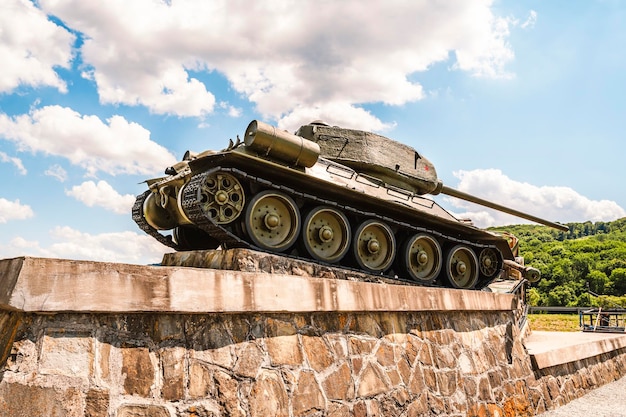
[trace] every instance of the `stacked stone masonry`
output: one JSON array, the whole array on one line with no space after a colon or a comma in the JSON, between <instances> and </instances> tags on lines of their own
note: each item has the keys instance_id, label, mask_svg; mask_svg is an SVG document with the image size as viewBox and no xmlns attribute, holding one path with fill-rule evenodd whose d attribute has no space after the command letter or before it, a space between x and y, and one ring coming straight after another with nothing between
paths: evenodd
<instances>
[{"instance_id":1,"label":"stacked stone masonry","mask_svg":"<svg viewBox=\"0 0 626 417\"><path fill-rule=\"evenodd\" d=\"M266 416L529 416L568 402L597 386L625 375L626 352L618 352L535 374L509 313L351 313L198 315L138 314L127 315L83 314L29 315L3 312L0 321L16 324L15 342L0 373L0 415L5 416L171 417Z\"/></svg>"},{"instance_id":2,"label":"stacked stone masonry","mask_svg":"<svg viewBox=\"0 0 626 417\"><path fill-rule=\"evenodd\" d=\"M222 263L231 258L251 269L270 269L261 273L173 267L149 267L29 258L0 261L0 417L249 417L282 416L286 417L461 416L499 417L531 416L564 404L597 387L626 375L626 348L621 347L581 360L540 368L523 345L528 329L519 330L517 315L519 300L508 294L388 285L332 272L333 278L314 278L307 275L330 273L304 265L228 251L211 260Z\"/></svg>"}]
</instances>

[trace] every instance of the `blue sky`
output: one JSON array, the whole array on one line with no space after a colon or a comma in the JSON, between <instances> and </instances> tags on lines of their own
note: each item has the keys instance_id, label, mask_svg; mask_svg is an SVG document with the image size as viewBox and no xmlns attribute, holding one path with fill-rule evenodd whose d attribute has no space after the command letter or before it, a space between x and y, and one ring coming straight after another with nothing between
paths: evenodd
<instances>
[{"instance_id":1,"label":"blue sky","mask_svg":"<svg viewBox=\"0 0 626 417\"><path fill-rule=\"evenodd\" d=\"M571 1L566 3L539 1L283 1L250 3L246 1L152 1L2 0L0 18L0 126L0 259L22 255L139 263L159 262L166 249L142 233L129 216L134 197L146 190L143 180L161 175L165 167L180 159L186 150L221 149L255 118L294 132L301 125L317 118L339 126L375 131L415 148L433 162L444 184L557 222L609 221L626 216L626 194L622 185L625 142L626 5L619 1ZM438 195L435 200L460 217L470 217L480 228L524 221Z\"/></svg>"}]
</instances>

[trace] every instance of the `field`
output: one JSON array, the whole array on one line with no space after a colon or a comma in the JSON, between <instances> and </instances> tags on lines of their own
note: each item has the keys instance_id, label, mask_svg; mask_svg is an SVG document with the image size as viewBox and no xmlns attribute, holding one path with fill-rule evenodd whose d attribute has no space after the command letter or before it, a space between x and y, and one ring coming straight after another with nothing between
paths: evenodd
<instances>
[{"instance_id":1,"label":"field","mask_svg":"<svg viewBox=\"0 0 626 417\"><path fill-rule=\"evenodd\" d=\"M528 318L531 330L544 331L554 331L575 332L580 331L579 322L579 316L576 314L528 314Z\"/></svg>"}]
</instances>

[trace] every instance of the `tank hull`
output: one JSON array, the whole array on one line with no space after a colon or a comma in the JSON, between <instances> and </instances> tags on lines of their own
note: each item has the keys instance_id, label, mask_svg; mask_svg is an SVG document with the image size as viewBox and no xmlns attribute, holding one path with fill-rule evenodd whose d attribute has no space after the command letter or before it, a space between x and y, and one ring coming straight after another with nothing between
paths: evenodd
<instances>
[{"instance_id":1,"label":"tank hull","mask_svg":"<svg viewBox=\"0 0 626 417\"><path fill-rule=\"evenodd\" d=\"M213 152L189 161L174 175L149 181L149 190L138 197L133 210L133 218L141 229L163 243L177 250L189 250L242 247L269 252L385 276L399 281L466 289L481 289L498 278L507 277L522 278L525 267L517 262L506 238L458 220L432 200L402 188L398 188L339 163L320 157L309 167L288 165L256 150L242 145L220 152ZM171 235L162 234L171 229Z\"/></svg>"}]
</instances>

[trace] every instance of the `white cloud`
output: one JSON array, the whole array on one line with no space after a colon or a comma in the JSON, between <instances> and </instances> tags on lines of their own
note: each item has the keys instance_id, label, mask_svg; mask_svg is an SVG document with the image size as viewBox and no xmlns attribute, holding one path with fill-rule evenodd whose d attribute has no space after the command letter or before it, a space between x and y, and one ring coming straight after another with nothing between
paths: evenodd
<instances>
[{"instance_id":1,"label":"white cloud","mask_svg":"<svg viewBox=\"0 0 626 417\"><path fill-rule=\"evenodd\" d=\"M88 79L93 79L97 83L101 103L108 104L144 105L149 108L151 112L159 114L170 114L180 116L203 116L213 111L215 103L215 97L211 92L207 91L205 85L196 79L190 78L187 72L177 62L173 60L162 64L160 69L153 71L143 71L147 68L136 68L137 63L133 62L126 63L127 68L114 68L113 71L119 71L132 78L126 81L115 78L115 74L110 74L105 71L84 73ZM125 64L115 63L111 65L120 67ZM101 67L106 67L108 63Z\"/></svg>"},{"instance_id":2,"label":"white cloud","mask_svg":"<svg viewBox=\"0 0 626 417\"><path fill-rule=\"evenodd\" d=\"M227 110L227 114L231 117L235 118L241 116L242 112L242 109L231 105L226 102L220 102L219 104L220 108Z\"/></svg>"},{"instance_id":3,"label":"white cloud","mask_svg":"<svg viewBox=\"0 0 626 417\"><path fill-rule=\"evenodd\" d=\"M533 10L531 10L528 17L526 21L523 22L520 26L521 28L526 29L531 29L535 26L537 19L537 12Z\"/></svg>"},{"instance_id":4,"label":"white cloud","mask_svg":"<svg viewBox=\"0 0 626 417\"><path fill-rule=\"evenodd\" d=\"M118 214L126 214L130 213L136 197L128 194L124 195L120 195L112 186L105 181L101 180L97 184L92 181L83 182L81 185L75 186L70 190L66 190L66 194L80 201L89 207L98 206L105 208L107 210L112 211Z\"/></svg>"},{"instance_id":5,"label":"white cloud","mask_svg":"<svg viewBox=\"0 0 626 417\"><path fill-rule=\"evenodd\" d=\"M169 250L149 236L128 231L122 232L93 235L76 230L69 227L56 227L51 232L52 238L61 241L41 250L45 256L102 261L129 263L151 263L160 262L164 252Z\"/></svg>"},{"instance_id":6,"label":"white cloud","mask_svg":"<svg viewBox=\"0 0 626 417\"><path fill-rule=\"evenodd\" d=\"M51 166L43 173L47 176L50 176L56 179L61 182L63 182L67 180L67 173L64 168L57 164Z\"/></svg>"},{"instance_id":7,"label":"white cloud","mask_svg":"<svg viewBox=\"0 0 626 417\"><path fill-rule=\"evenodd\" d=\"M7 200L3 198L0 198L0 224L5 223L11 220L21 220L30 218L34 216L33 211L30 206L21 204L19 200L11 201Z\"/></svg>"},{"instance_id":8,"label":"white cloud","mask_svg":"<svg viewBox=\"0 0 626 417\"><path fill-rule=\"evenodd\" d=\"M102 102L146 106L153 112L189 116L201 116L214 110L216 99L195 76L196 72L214 71L226 77L234 89L255 104L264 117L279 121L282 126L294 130L294 120L320 118L338 106L350 109L330 122L344 125L348 123L370 130L386 125L359 106L375 102L398 105L422 99L425 94L420 84L414 80L414 73L428 70L434 63L456 59L453 68L481 76L496 77L508 76L504 67L514 56L507 40L512 19L497 17L491 10L492 0L464 2L450 0L434 2L420 1L370 1L352 0L332 2L282 0L271 2L182 0L174 2L156 2L152 0L89 2L73 0L40 0L42 9L86 36L80 54L86 66L85 75L96 82ZM355 115L361 119L338 119Z\"/></svg>"},{"instance_id":9,"label":"white cloud","mask_svg":"<svg viewBox=\"0 0 626 417\"><path fill-rule=\"evenodd\" d=\"M337 101L320 107L312 107L300 106L292 110L290 114L284 117L278 125L281 129L292 130L292 126L301 126L309 123L317 119L321 120L330 125L338 125L347 128L354 128L363 130L365 126L369 126L368 130L382 132L391 129L395 124L381 122L380 120L368 111L345 102L341 102ZM314 114L317 117L310 117Z\"/></svg>"},{"instance_id":10,"label":"white cloud","mask_svg":"<svg viewBox=\"0 0 626 417\"><path fill-rule=\"evenodd\" d=\"M6 244L4 242L0 242L0 259L5 259L24 256L40 256L39 247L39 242L35 241L29 241L21 237L15 237Z\"/></svg>"},{"instance_id":11,"label":"white cloud","mask_svg":"<svg viewBox=\"0 0 626 417\"><path fill-rule=\"evenodd\" d=\"M592 221L611 221L626 216L626 211L613 201L605 200L590 200L568 187L538 186L512 180L497 169L480 169L471 171L458 171L453 174L460 179L457 189L495 203L554 222L562 223ZM446 198L455 208L468 210L467 212L454 214L460 218L471 218L478 227L485 227L510 224L529 223L522 219L457 199L453 198Z\"/></svg>"},{"instance_id":12,"label":"white cloud","mask_svg":"<svg viewBox=\"0 0 626 417\"><path fill-rule=\"evenodd\" d=\"M176 162L176 158L162 146L150 140L150 132L137 123L130 122L121 116L114 116L104 122L96 116L82 115L72 109L54 105L31 110L29 114L11 117L0 112L0 136L15 142L21 151L40 152L51 155L63 156L74 164L83 167L91 177L101 170L113 175L120 174L153 174Z\"/></svg>"},{"instance_id":13,"label":"white cloud","mask_svg":"<svg viewBox=\"0 0 626 417\"><path fill-rule=\"evenodd\" d=\"M57 227L50 231L50 235L55 242L46 247L42 247L39 241L29 241L21 237L14 237L7 246L0 244L0 257L7 258L21 256L28 256L124 263L145 264L160 263L165 252L172 251L145 234L138 234L130 231L93 235L76 230L69 227Z\"/></svg>"},{"instance_id":14,"label":"white cloud","mask_svg":"<svg viewBox=\"0 0 626 417\"><path fill-rule=\"evenodd\" d=\"M27 171L24 166L21 160L21 159L14 157L9 157L6 153L2 152L0 152L0 161L3 162L12 163L18 170L21 175L26 175Z\"/></svg>"},{"instance_id":15,"label":"white cloud","mask_svg":"<svg viewBox=\"0 0 626 417\"><path fill-rule=\"evenodd\" d=\"M55 71L55 67L69 68L72 57L72 45L74 41L74 36L63 28L49 21L44 13L33 5L33 1L23 0L4 0L0 17L0 56L2 56L2 65L0 65L0 93L9 92L20 86L51 86L62 92L67 92L66 84Z\"/></svg>"}]
</instances>

